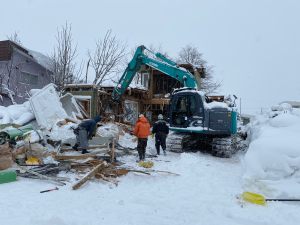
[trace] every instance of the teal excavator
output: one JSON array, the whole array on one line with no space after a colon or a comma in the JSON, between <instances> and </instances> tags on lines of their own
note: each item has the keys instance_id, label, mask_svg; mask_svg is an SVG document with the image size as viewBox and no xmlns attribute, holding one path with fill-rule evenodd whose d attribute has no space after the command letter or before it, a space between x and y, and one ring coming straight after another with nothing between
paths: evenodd
<instances>
[{"instance_id":1,"label":"teal excavator","mask_svg":"<svg viewBox=\"0 0 300 225\"><path fill-rule=\"evenodd\" d=\"M238 145L237 124L237 113L224 102L210 102L203 92L200 91L200 81L192 74L184 68L180 67L178 64L159 53L152 52L142 45L138 47L133 57L113 91L112 99L118 102L132 81L137 72L146 65L163 73L177 80L182 84L182 88L176 89L171 93L168 114L168 119L172 133L168 136L167 143L168 150L176 152L191 151L201 150L202 151L208 151L216 156L223 157L229 157L239 149Z\"/></svg>"}]
</instances>

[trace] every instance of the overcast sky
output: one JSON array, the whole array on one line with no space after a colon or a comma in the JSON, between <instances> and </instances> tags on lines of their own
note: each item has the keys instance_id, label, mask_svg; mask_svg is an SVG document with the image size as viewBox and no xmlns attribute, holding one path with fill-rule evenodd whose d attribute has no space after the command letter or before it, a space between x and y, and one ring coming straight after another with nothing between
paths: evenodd
<instances>
[{"instance_id":1,"label":"overcast sky","mask_svg":"<svg viewBox=\"0 0 300 225\"><path fill-rule=\"evenodd\" d=\"M214 75L216 79L222 81L223 86L220 92L224 94L235 94L242 98L242 111L247 112L259 111L261 107L266 107L284 100L300 100L300 1L296 0L184 0L109 0L105 1L95 0L76 1L72 0L14 0L6 1L2 0L0 18L0 39L6 39L10 35L17 31L24 47L50 55L55 43L56 30L67 21L72 24L74 39L78 45L79 54L78 59L86 59L88 49L93 49L95 40L103 37L107 29L111 29L117 37L127 43L129 48L140 44L160 46L174 58L183 46L190 44L197 46L203 54L209 64L214 66Z\"/></svg>"}]
</instances>

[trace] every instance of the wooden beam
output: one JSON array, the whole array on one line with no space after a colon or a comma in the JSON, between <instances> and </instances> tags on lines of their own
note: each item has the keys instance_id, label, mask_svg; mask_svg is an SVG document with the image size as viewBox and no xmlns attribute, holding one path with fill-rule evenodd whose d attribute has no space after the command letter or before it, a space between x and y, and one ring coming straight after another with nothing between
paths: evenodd
<instances>
[{"instance_id":1,"label":"wooden beam","mask_svg":"<svg viewBox=\"0 0 300 225\"><path fill-rule=\"evenodd\" d=\"M81 155L55 155L54 158L56 160L78 160L90 158L97 158L97 156L93 154L83 154Z\"/></svg>"},{"instance_id":2,"label":"wooden beam","mask_svg":"<svg viewBox=\"0 0 300 225\"><path fill-rule=\"evenodd\" d=\"M145 104L159 104L157 105L161 104L165 104L163 105L169 104L169 99L161 98L152 98L154 99L144 101Z\"/></svg>"},{"instance_id":3,"label":"wooden beam","mask_svg":"<svg viewBox=\"0 0 300 225\"><path fill-rule=\"evenodd\" d=\"M98 173L99 170L107 166L107 164L104 160L103 162L99 164L95 167L80 180L72 186L72 189L75 190L79 189L82 185L90 179L94 177L96 173Z\"/></svg>"}]
</instances>

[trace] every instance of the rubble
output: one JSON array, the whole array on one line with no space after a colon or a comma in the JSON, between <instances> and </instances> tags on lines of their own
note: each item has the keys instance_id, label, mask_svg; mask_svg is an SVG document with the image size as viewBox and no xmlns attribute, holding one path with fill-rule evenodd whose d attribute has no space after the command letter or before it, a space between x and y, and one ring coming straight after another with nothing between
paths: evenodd
<instances>
[{"instance_id":1,"label":"rubble","mask_svg":"<svg viewBox=\"0 0 300 225\"><path fill-rule=\"evenodd\" d=\"M10 148L8 143L7 143L3 145L0 145L0 170L4 170L11 167L13 164L13 162L11 148Z\"/></svg>"},{"instance_id":2,"label":"rubble","mask_svg":"<svg viewBox=\"0 0 300 225\"><path fill-rule=\"evenodd\" d=\"M28 102L21 105L16 105L3 108L0 114L0 170L11 168L14 173L21 177L33 179L41 179L60 186L72 183L72 189L76 190L89 180L97 179L117 185L119 181L117 178L132 172L147 175L159 172L154 170L148 171L155 164L151 161L140 163L141 169L130 168L117 160L118 157L126 155L135 154L136 142L136 138L129 134L132 128L126 124L109 122L103 123L96 129L96 135L90 142L88 149L90 153L85 154L75 151L72 147L75 143L76 137L73 130L77 128L79 122L84 118L85 112L81 112L81 108L71 94L66 94L60 98L52 83L40 90L35 90L31 91L32 95ZM77 180L75 183L70 179L70 175ZM53 188L40 193L59 189Z\"/></svg>"}]
</instances>

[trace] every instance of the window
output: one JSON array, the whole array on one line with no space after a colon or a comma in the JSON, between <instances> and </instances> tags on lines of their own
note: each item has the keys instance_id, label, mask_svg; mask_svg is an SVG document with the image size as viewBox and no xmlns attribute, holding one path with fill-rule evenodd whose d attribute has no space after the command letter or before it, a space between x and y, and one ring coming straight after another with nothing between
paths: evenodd
<instances>
[{"instance_id":1,"label":"window","mask_svg":"<svg viewBox=\"0 0 300 225\"><path fill-rule=\"evenodd\" d=\"M141 81L142 85L146 88L148 88L149 78L149 73L148 72L146 73L142 73L141 76Z\"/></svg>"},{"instance_id":2,"label":"window","mask_svg":"<svg viewBox=\"0 0 300 225\"><path fill-rule=\"evenodd\" d=\"M189 96L179 96L175 105L175 111L183 113L192 114L196 112L197 110L197 105L195 96L191 95L187 95Z\"/></svg>"},{"instance_id":3,"label":"window","mask_svg":"<svg viewBox=\"0 0 300 225\"><path fill-rule=\"evenodd\" d=\"M38 83L38 77L39 76L35 75L25 72L21 72L20 78L20 82L33 85L37 85Z\"/></svg>"}]
</instances>

